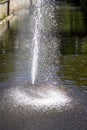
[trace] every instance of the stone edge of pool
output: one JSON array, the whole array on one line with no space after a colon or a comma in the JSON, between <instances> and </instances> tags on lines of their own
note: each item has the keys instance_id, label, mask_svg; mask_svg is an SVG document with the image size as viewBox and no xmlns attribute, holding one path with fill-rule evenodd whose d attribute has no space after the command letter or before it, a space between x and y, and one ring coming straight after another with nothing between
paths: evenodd
<instances>
[{"instance_id":1,"label":"stone edge of pool","mask_svg":"<svg viewBox=\"0 0 87 130\"><path fill-rule=\"evenodd\" d=\"M0 25L2 25L2 24L7 22L15 15L12 13L4 19L2 20L0 20Z\"/></svg>"}]
</instances>

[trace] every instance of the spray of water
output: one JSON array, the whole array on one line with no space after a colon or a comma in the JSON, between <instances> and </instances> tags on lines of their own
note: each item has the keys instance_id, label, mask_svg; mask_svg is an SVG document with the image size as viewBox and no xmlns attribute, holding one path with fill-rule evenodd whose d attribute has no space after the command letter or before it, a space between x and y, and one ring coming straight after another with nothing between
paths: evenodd
<instances>
[{"instance_id":1,"label":"spray of water","mask_svg":"<svg viewBox=\"0 0 87 130\"><path fill-rule=\"evenodd\" d=\"M36 4L36 8L34 16L35 24L34 35L33 42L34 46L33 53L32 68L32 84L36 83L35 82L36 75L38 66L38 61L37 63L38 59L39 47L40 39L40 35L41 21L42 14L41 13L41 6L42 0L38 0Z\"/></svg>"}]
</instances>

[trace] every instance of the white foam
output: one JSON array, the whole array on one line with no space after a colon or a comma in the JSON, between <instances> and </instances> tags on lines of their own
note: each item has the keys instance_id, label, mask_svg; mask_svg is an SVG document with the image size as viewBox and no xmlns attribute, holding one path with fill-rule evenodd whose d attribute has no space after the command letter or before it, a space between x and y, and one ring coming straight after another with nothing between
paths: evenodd
<instances>
[{"instance_id":1,"label":"white foam","mask_svg":"<svg viewBox=\"0 0 87 130\"><path fill-rule=\"evenodd\" d=\"M30 106L30 109L32 106L32 109L39 110L39 109L43 109L47 110L48 108L51 109L55 108L56 109L61 110L63 106L64 107L69 106L71 101L71 98L67 96L67 95L64 91L55 89L53 88L46 87L44 90L44 88L41 90L32 90L32 89L27 91L27 92L23 89L15 88L10 90L9 95L11 99L12 101L13 99L13 103L14 101L16 105L26 106Z\"/></svg>"}]
</instances>

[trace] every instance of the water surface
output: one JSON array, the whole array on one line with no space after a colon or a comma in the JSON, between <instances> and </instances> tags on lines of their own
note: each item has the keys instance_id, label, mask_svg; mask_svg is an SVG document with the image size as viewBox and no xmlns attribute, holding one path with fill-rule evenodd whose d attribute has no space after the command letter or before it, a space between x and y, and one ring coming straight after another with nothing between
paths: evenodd
<instances>
[{"instance_id":1,"label":"water surface","mask_svg":"<svg viewBox=\"0 0 87 130\"><path fill-rule=\"evenodd\" d=\"M40 1L36 5L30 7L32 8L26 7L17 11L14 16L10 22L10 28L6 30L0 38L0 129L3 130L64 130L85 130L87 127L87 96L86 92L87 88L87 48L87 31L86 18L79 5L69 4L65 1L59 2L61 1L53 2L48 0L44 2Z\"/></svg>"}]
</instances>

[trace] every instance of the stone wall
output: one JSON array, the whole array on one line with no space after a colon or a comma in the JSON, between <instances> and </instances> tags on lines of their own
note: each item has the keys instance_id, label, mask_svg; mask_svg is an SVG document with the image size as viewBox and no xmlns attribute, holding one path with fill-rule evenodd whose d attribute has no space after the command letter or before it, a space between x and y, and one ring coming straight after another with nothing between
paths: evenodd
<instances>
[{"instance_id":1,"label":"stone wall","mask_svg":"<svg viewBox=\"0 0 87 130\"><path fill-rule=\"evenodd\" d=\"M10 13L11 13L19 8L21 8L26 5L30 6L30 4L35 4L37 0L10 0ZM0 20L5 18L4 18L7 15L7 3L6 4L0 5ZM3 35L3 32L5 32L7 28L7 24L6 23L0 24L0 37ZM1 22L1 21L0 21Z\"/></svg>"},{"instance_id":2,"label":"stone wall","mask_svg":"<svg viewBox=\"0 0 87 130\"><path fill-rule=\"evenodd\" d=\"M7 4L3 4L5 5L0 5L0 20L4 18L5 16L6 14L7 16Z\"/></svg>"},{"instance_id":3,"label":"stone wall","mask_svg":"<svg viewBox=\"0 0 87 130\"><path fill-rule=\"evenodd\" d=\"M10 12L12 12L17 9L23 7L25 5L30 5L31 3L34 4L36 0L10 0ZM7 14L7 3L6 3L2 5L0 5L0 19L3 19Z\"/></svg>"},{"instance_id":4,"label":"stone wall","mask_svg":"<svg viewBox=\"0 0 87 130\"><path fill-rule=\"evenodd\" d=\"M10 0L10 8L11 12L18 8L25 6L23 5L28 5L29 4L30 6L30 0Z\"/></svg>"}]
</instances>

